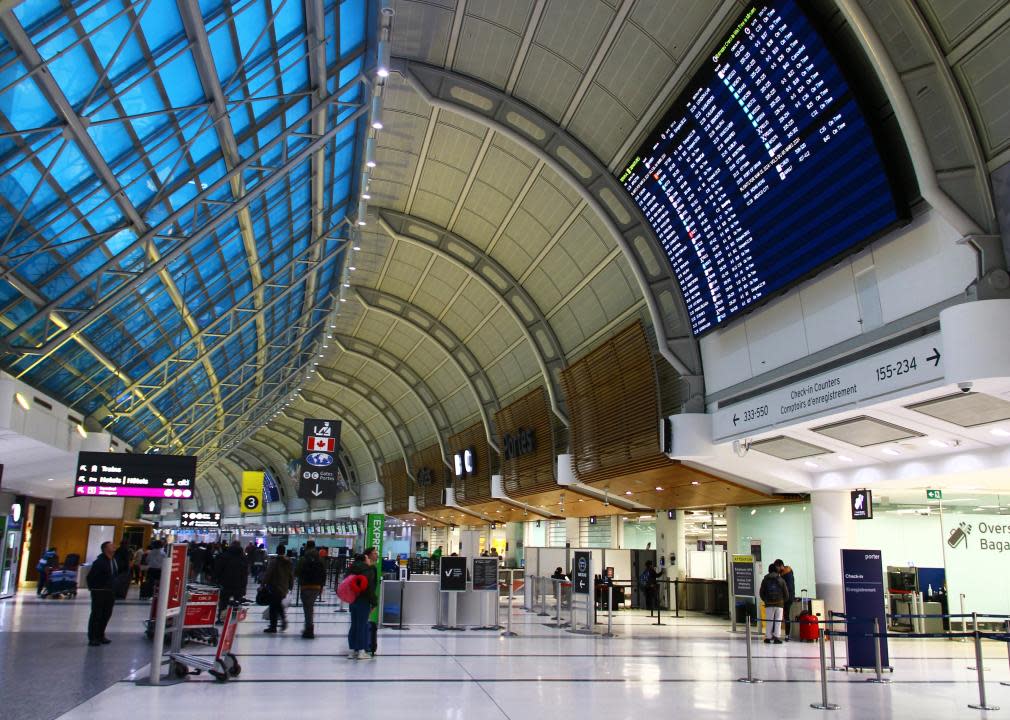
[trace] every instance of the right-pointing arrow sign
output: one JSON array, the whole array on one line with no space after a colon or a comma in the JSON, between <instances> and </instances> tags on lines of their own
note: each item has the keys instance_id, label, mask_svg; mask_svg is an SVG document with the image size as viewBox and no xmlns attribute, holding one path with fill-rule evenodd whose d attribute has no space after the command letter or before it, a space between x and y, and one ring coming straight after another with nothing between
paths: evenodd
<instances>
[{"instance_id":1,"label":"right-pointing arrow sign","mask_svg":"<svg viewBox=\"0 0 1010 720\"><path fill-rule=\"evenodd\" d=\"M932 355L926 357L926 361L930 361L934 363L934 367L937 367L941 358L941 355L937 348L934 347Z\"/></svg>"}]
</instances>

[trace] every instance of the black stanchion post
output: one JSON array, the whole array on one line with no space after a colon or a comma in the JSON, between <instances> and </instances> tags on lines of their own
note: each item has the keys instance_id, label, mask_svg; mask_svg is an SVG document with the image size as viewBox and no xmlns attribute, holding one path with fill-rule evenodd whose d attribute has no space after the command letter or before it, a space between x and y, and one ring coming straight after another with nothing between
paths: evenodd
<instances>
[{"instance_id":1,"label":"black stanchion post","mask_svg":"<svg viewBox=\"0 0 1010 720\"><path fill-rule=\"evenodd\" d=\"M999 706L988 705L985 692L983 660L981 638L977 623L977 614L973 611L972 616L976 663L979 692L979 704L968 704L970 708L981 710L999 710Z\"/></svg>"},{"instance_id":2,"label":"black stanchion post","mask_svg":"<svg viewBox=\"0 0 1010 720\"><path fill-rule=\"evenodd\" d=\"M753 677L752 664L752 628L750 614L745 617L746 623L745 633L747 668L747 676L743 678L739 678L738 682L753 684L764 682Z\"/></svg>"},{"instance_id":3,"label":"black stanchion post","mask_svg":"<svg viewBox=\"0 0 1010 720\"><path fill-rule=\"evenodd\" d=\"M675 578L674 583L674 597L675 617L679 619L680 618L679 611L679 579Z\"/></svg>"},{"instance_id":4,"label":"black stanchion post","mask_svg":"<svg viewBox=\"0 0 1010 720\"><path fill-rule=\"evenodd\" d=\"M608 612L607 627L607 631L602 637L611 638L615 636L612 629L613 611L613 585L608 584L607 588L608 594L608 603L607 608Z\"/></svg>"},{"instance_id":5,"label":"black stanchion post","mask_svg":"<svg viewBox=\"0 0 1010 720\"><path fill-rule=\"evenodd\" d=\"M655 603L657 621L654 625L660 626L663 624L661 620L661 598L657 588L656 594L654 597L654 605Z\"/></svg>"},{"instance_id":6,"label":"black stanchion post","mask_svg":"<svg viewBox=\"0 0 1010 720\"><path fill-rule=\"evenodd\" d=\"M819 641L820 674L822 698L820 703L811 703L812 709L835 710L840 707L836 704L830 703L828 699L827 678L825 651L824 634L819 634L818 643Z\"/></svg>"},{"instance_id":7,"label":"black stanchion post","mask_svg":"<svg viewBox=\"0 0 1010 720\"><path fill-rule=\"evenodd\" d=\"M875 677L866 680L869 682L880 684L885 684L891 681L882 677L881 631L879 623L879 618L874 617L873 622L875 661Z\"/></svg>"},{"instance_id":8,"label":"black stanchion post","mask_svg":"<svg viewBox=\"0 0 1010 720\"><path fill-rule=\"evenodd\" d=\"M1007 642L1008 654L1008 660L1010 660L1010 620L1006 620L1005 625L1005 641ZM1010 682L1000 682L1000 685L1005 686L1010 686Z\"/></svg>"}]
</instances>

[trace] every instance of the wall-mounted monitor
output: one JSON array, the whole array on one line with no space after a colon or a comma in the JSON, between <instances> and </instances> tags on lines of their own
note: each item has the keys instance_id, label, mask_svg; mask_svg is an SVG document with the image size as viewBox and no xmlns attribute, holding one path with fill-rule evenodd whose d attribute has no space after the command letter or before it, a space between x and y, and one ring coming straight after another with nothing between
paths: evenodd
<instances>
[{"instance_id":1,"label":"wall-mounted monitor","mask_svg":"<svg viewBox=\"0 0 1010 720\"><path fill-rule=\"evenodd\" d=\"M75 495L86 497L141 497L175 499L190 499L195 497L196 456L178 456L174 455L114 453L79 451L75 480Z\"/></svg>"},{"instance_id":2,"label":"wall-mounted monitor","mask_svg":"<svg viewBox=\"0 0 1010 720\"><path fill-rule=\"evenodd\" d=\"M899 225L908 213L894 192L889 172L853 91L820 33L795 0L754 1L710 51L705 62L621 174L619 179L641 210L661 244L679 282L694 336L708 332L818 271L833 260Z\"/></svg>"}]
</instances>

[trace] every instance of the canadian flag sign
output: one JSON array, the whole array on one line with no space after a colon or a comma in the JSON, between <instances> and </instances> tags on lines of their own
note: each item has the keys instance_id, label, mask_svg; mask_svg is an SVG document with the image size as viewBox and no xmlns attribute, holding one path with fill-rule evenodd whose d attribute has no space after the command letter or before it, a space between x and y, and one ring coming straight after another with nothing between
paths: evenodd
<instances>
[{"instance_id":1,"label":"canadian flag sign","mask_svg":"<svg viewBox=\"0 0 1010 720\"><path fill-rule=\"evenodd\" d=\"M309 436L307 439L306 446L307 450L314 452L333 452L335 449L335 439L331 437L325 437Z\"/></svg>"}]
</instances>

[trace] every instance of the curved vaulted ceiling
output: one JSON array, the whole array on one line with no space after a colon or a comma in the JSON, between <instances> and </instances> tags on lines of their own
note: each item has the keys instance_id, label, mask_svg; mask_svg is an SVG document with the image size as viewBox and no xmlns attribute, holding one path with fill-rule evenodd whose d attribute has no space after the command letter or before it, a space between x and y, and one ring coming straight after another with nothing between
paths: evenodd
<instances>
[{"instance_id":1,"label":"curved vaulted ceiling","mask_svg":"<svg viewBox=\"0 0 1010 720\"><path fill-rule=\"evenodd\" d=\"M153 345L107 363L108 344L88 348L86 334L45 357L16 360L16 367L65 395L95 411L122 408L119 392L134 386L137 409L137 440L157 436L168 444L198 436L220 452L245 447L243 462L273 462L299 454L301 418L329 413L345 422L344 449L362 481L375 479L377 465L438 442L445 458L447 437L478 422L495 442L494 412L536 386L544 386L560 426L568 421L559 375L561 369L633 319L643 321L658 353L678 371L688 407L702 409L704 393L700 355L686 324L678 289L657 245L612 178L687 81L713 41L745 6L733 0L394 0L391 34L394 73L380 86L384 127L377 132L367 222L353 237L358 250L347 254L347 288L340 288L340 272L314 273L302 285L280 260L314 269L313 257L281 256L262 245L258 218L271 223L281 201L271 196L234 218L232 277L206 291L221 307L208 319L186 284L175 294L166 277L157 303L139 297L138 312L104 320L96 343L144 321ZM914 3L860 3L888 45L923 128L941 184L987 232L996 228L988 173L1010 160L1006 105L984 68L1006 63L1010 16L994 2L950 14L939 0ZM346 141L358 171L363 134L349 140L335 128L336 108L324 117L317 112L305 142L325 131L335 132L303 168L310 195L291 185L299 204L283 206L292 217L302 211L307 237L347 238L339 192L357 196L353 178L334 163ZM300 32L322 38L325 51L305 52L306 84L326 75L330 94L361 71L374 81L374 44L366 39L347 52L331 19L354 4L308 1ZM204 98L220 113L222 101L206 71L220 50L199 33L212 3L160 0L181 6L180 27L197 67ZM267 142L283 123L271 114L251 118L254 140L234 118L214 130L224 175L236 165L229 134L253 144ZM238 307L250 318L229 320L242 360L226 364L210 351L231 336L210 323ZM234 462L223 455L210 475L219 502L232 502L237 493ZM16 342L43 344L46 339L22 327L24 316L11 312L2 327L18 331ZM15 301L43 308L51 297L24 280ZM179 369L168 390L144 386L150 368ZM255 312L288 292L300 301L275 300L300 321ZM234 405L232 385L256 389L263 402ZM326 334L310 352L297 330L324 326ZM341 294L335 317L313 313L314 303ZM185 366L162 362L185 344ZM228 188L229 200L251 191L236 180ZM307 246L316 261L340 250ZM46 155L37 151L35 173L44 173ZM201 416L187 420L199 400ZM195 166L180 182L197 179ZM267 239L281 232L269 223ZM306 375L305 360L319 364ZM63 283L80 281L72 270ZM282 477L289 498L296 490ZM283 360L270 366L271 351Z\"/></svg>"}]
</instances>

